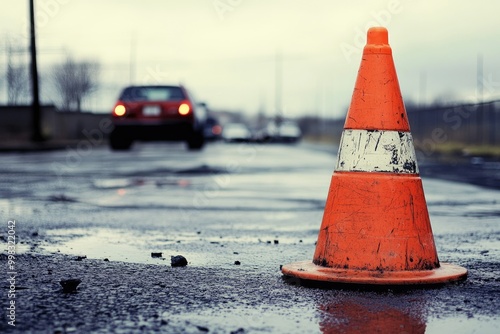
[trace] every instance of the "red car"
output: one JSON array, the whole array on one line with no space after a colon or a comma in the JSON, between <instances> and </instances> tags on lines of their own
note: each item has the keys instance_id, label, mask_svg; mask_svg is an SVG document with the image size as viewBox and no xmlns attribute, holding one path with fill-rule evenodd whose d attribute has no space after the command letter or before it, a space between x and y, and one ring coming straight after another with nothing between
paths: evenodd
<instances>
[{"instance_id":1,"label":"red car","mask_svg":"<svg viewBox=\"0 0 500 334\"><path fill-rule=\"evenodd\" d=\"M206 118L206 110L196 104L189 92L182 86L174 86L157 85L153 86L134 86L126 87L122 92L113 110L112 116L114 127L109 139L111 150L128 150L134 141L138 140L145 141L155 141L159 140L174 141L186 141L189 149L198 150L204 146L204 125Z\"/></svg>"}]
</instances>

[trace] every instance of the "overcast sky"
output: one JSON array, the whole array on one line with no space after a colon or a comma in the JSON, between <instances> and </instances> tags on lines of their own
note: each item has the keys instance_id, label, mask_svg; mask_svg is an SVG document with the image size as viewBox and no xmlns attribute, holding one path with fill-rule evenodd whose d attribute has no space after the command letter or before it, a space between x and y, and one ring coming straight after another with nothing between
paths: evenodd
<instances>
[{"instance_id":1,"label":"overcast sky","mask_svg":"<svg viewBox=\"0 0 500 334\"><path fill-rule=\"evenodd\" d=\"M101 64L100 89L84 104L89 109L109 112L121 88L131 83L183 83L213 108L240 110L252 115L261 110L270 115L276 110L276 65L281 63L282 72L281 100L284 116L294 117L304 114L342 118L350 101L368 27L379 25L387 27L403 97L418 103L428 103L438 98L452 100L476 100L478 54L483 58L484 98L500 98L500 2L496 0L468 1L405 0L347 1L315 0L88 0L35 0L40 74L46 87L51 66L71 55L78 60L98 60ZM0 30L1 40L24 48L28 47L28 0L0 0ZM0 74L4 77L6 61L5 46L0 45ZM0 101L6 101L5 82L4 78L0 82ZM43 101L54 99L53 93L43 91ZM20 61L27 58L27 54L18 54Z\"/></svg>"}]
</instances>

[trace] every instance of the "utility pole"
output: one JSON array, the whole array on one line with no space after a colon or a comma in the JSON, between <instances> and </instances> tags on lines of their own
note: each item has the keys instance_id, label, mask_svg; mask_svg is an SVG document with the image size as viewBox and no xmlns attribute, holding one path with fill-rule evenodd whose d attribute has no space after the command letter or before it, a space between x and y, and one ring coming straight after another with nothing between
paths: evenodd
<instances>
[{"instance_id":1,"label":"utility pole","mask_svg":"<svg viewBox=\"0 0 500 334\"><path fill-rule=\"evenodd\" d=\"M275 114L276 112L275 121L279 127L283 118L282 101L282 89L283 69L282 71L283 62L281 50L277 50L275 57Z\"/></svg>"},{"instance_id":2,"label":"utility pole","mask_svg":"<svg viewBox=\"0 0 500 334\"><path fill-rule=\"evenodd\" d=\"M476 119L476 138L477 144L484 144L485 132L484 123L484 101L483 92L484 88L483 83L484 85L483 76L483 57L480 52L477 56L477 98L478 108L476 111L477 116Z\"/></svg>"},{"instance_id":3,"label":"utility pole","mask_svg":"<svg viewBox=\"0 0 500 334\"><path fill-rule=\"evenodd\" d=\"M35 23L34 6L34 0L29 0L30 20L30 44L31 64L32 98L32 135L31 139L35 142L42 142L44 138L43 137L41 131L41 111L39 97L39 88L38 75L36 53Z\"/></svg>"},{"instance_id":4,"label":"utility pole","mask_svg":"<svg viewBox=\"0 0 500 334\"><path fill-rule=\"evenodd\" d=\"M137 48L136 37L133 33L131 38L130 45L130 49L129 70L129 84L132 85L136 83L136 77L135 79L136 69Z\"/></svg>"},{"instance_id":5,"label":"utility pole","mask_svg":"<svg viewBox=\"0 0 500 334\"><path fill-rule=\"evenodd\" d=\"M427 77L426 73L423 69L420 73L419 80L419 94L418 105L419 109L423 109L426 104L426 95Z\"/></svg>"}]
</instances>

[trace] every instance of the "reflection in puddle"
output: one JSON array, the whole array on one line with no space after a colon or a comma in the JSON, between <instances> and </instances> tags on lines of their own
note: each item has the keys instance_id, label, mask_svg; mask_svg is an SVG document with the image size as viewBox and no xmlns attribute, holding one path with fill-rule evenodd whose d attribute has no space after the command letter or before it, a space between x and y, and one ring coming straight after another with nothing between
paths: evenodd
<instances>
[{"instance_id":1,"label":"reflection in puddle","mask_svg":"<svg viewBox=\"0 0 500 334\"><path fill-rule=\"evenodd\" d=\"M422 310L420 310L412 304L412 311L399 309L376 301L367 301L359 303L352 300L345 300L325 305L318 306L322 316L319 326L322 333L413 333L417 334L426 332L426 325Z\"/></svg>"},{"instance_id":2,"label":"reflection in puddle","mask_svg":"<svg viewBox=\"0 0 500 334\"><path fill-rule=\"evenodd\" d=\"M432 334L451 333L455 334L478 333L498 333L498 321L492 318L474 319L464 316L449 317L427 312L425 297L413 296L410 300L403 296L369 296L370 292L364 292L365 296L339 296L335 301L323 303L318 306L319 322L320 333L412 333L419 334L423 333Z\"/></svg>"}]
</instances>

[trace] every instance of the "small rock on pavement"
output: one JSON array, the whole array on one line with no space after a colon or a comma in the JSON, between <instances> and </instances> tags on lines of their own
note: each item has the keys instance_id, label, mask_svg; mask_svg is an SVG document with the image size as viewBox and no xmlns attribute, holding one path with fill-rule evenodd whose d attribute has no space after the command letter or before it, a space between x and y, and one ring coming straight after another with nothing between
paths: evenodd
<instances>
[{"instance_id":1,"label":"small rock on pavement","mask_svg":"<svg viewBox=\"0 0 500 334\"><path fill-rule=\"evenodd\" d=\"M61 280L60 282L60 286L61 284L64 293L71 293L76 292L78 286L81 282L81 280L79 279L68 279L64 280Z\"/></svg>"},{"instance_id":2,"label":"small rock on pavement","mask_svg":"<svg viewBox=\"0 0 500 334\"><path fill-rule=\"evenodd\" d=\"M162 252L152 252L151 255L152 258L161 258L162 256Z\"/></svg>"},{"instance_id":3,"label":"small rock on pavement","mask_svg":"<svg viewBox=\"0 0 500 334\"><path fill-rule=\"evenodd\" d=\"M171 266L174 267L180 267L187 266L188 263L186 258L185 257L181 255L176 255L178 256L171 256Z\"/></svg>"},{"instance_id":4,"label":"small rock on pavement","mask_svg":"<svg viewBox=\"0 0 500 334\"><path fill-rule=\"evenodd\" d=\"M199 331L204 332L209 332L209 328L202 326L196 326Z\"/></svg>"}]
</instances>

